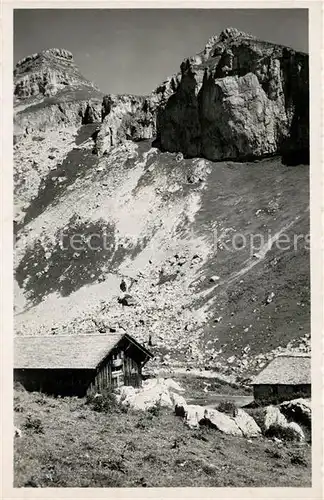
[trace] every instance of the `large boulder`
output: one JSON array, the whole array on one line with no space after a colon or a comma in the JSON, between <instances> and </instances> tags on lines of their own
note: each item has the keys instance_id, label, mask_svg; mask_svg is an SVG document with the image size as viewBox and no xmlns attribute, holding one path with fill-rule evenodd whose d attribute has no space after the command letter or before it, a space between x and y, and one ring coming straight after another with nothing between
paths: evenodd
<instances>
[{"instance_id":1,"label":"large boulder","mask_svg":"<svg viewBox=\"0 0 324 500\"><path fill-rule=\"evenodd\" d=\"M302 423L309 426L311 425L311 401L307 399L302 398L298 398L290 401L286 401L280 404L280 409L286 417L291 419L296 422Z\"/></svg>"},{"instance_id":2,"label":"large boulder","mask_svg":"<svg viewBox=\"0 0 324 500\"><path fill-rule=\"evenodd\" d=\"M301 427L295 422L288 422L286 416L281 413L280 408L272 406L268 406L265 410L265 415L264 428L266 435L273 436L282 437L285 439L300 441L304 441L305 437L304 433Z\"/></svg>"},{"instance_id":3,"label":"large boulder","mask_svg":"<svg viewBox=\"0 0 324 500\"><path fill-rule=\"evenodd\" d=\"M144 381L142 387L137 389L129 386L124 386L119 389L117 396L118 401L123 405L131 407L138 410L147 410L158 404L162 407L172 408L177 405L187 406L184 397L173 391L183 391L180 385L171 379L158 378L156 379L148 379Z\"/></svg>"},{"instance_id":4,"label":"large boulder","mask_svg":"<svg viewBox=\"0 0 324 500\"><path fill-rule=\"evenodd\" d=\"M261 430L260 428L252 416L251 416L246 412L240 408L237 411L236 415L234 418L235 422L239 428L242 432L244 436L249 438L253 437L257 437L261 435Z\"/></svg>"},{"instance_id":5,"label":"large boulder","mask_svg":"<svg viewBox=\"0 0 324 500\"><path fill-rule=\"evenodd\" d=\"M241 430L233 417L231 417L225 413L212 409L205 409L204 418L200 422L200 424L205 424L213 428L215 428L222 432L226 434L237 436L242 436L243 434L242 430Z\"/></svg>"},{"instance_id":6,"label":"large boulder","mask_svg":"<svg viewBox=\"0 0 324 500\"><path fill-rule=\"evenodd\" d=\"M134 387L130 386L122 386L118 391L116 395L117 401L122 404L126 406L132 406L136 396L136 391Z\"/></svg>"},{"instance_id":7,"label":"large boulder","mask_svg":"<svg viewBox=\"0 0 324 500\"><path fill-rule=\"evenodd\" d=\"M287 421L286 417L280 412L280 409L274 406L271 405L265 408L265 410L264 429L266 433L268 431L270 427L275 426L286 427L288 422Z\"/></svg>"},{"instance_id":8,"label":"large boulder","mask_svg":"<svg viewBox=\"0 0 324 500\"><path fill-rule=\"evenodd\" d=\"M305 436L303 431L301 427L295 422L291 422L287 424L286 428L291 430L293 434L295 440L298 441L302 442L305 441Z\"/></svg>"},{"instance_id":9,"label":"large boulder","mask_svg":"<svg viewBox=\"0 0 324 500\"><path fill-rule=\"evenodd\" d=\"M164 380L164 382L166 386L170 391L178 393L184 393L185 391L185 390L179 383L175 382L172 378L169 378Z\"/></svg>"},{"instance_id":10,"label":"large boulder","mask_svg":"<svg viewBox=\"0 0 324 500\"><path fill-rule=\"evenodd\" d=\"M184 408L185 410L184 422L190 429L199 428L201 421L203 421L206 415L206 411L208 414L208 410L206 408L199 405L188 405Z\"/></svg>"}]
</instances>

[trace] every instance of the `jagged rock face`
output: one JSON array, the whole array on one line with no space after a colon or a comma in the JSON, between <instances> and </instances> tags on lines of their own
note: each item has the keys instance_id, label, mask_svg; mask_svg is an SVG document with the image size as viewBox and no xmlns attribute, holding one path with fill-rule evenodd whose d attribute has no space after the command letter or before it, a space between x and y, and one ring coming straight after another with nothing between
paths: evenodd
<instances>
[{"instance_id":1,"label":"jagged rock face","mask_svg":"<svg viewBox=\"0 0 324 500\"><path fill-rule=\"evenodd\" d=\"M29 134L37 131L42 132L52 129L64 128L66 126L77 126L83 124L95 123L101 121L101 102L99 99L81 100L76 99L50 105L45 107L42 103L31 106L22 112L18 112L15 116L15 137L25 134Z\"/></svg>"},{"instance_id":2,"label":"jagged rock face","mask_svg":"<svg viewBox=\"0 0 324 500\"><path fill-rule=\"evenodd\" d=\"M83 77L74 63L72 54L68 51L64 49L48 49L25 58L19 61L16 66L14 72L14 96L19 99L25 99L34 96L42 95L43 96L52 96L67 86L81 83L84 85L95 88L94 84Z\"/></svg>"},{"instance_id":3,"label":"jagged rock face","mask_svg":"<svg viewBox=\"0 0 324 500\"><path fill-rule=\"evenodd\" d=\"M149 99L141 96L125 95L117 96L113 95L104 96L102 107L102 114L103 122L100 130L97 136L96 143L97 152L100 155L107 153L111 148L129 139L136 141L149 139L155 136L156 132L156 104Z\"/></svg>"},{"instance_id":4,"label":"jagged rock face","mask_svg":"<svg viewBox=\"0 0 324 500\"><path fill-rule=\"evenodd\" d=\"M250 36L233 29L227 29L219 37L211 39L202 53L183 62L181 66L181 82L174 94L169 99L165 107L159 110L157 121L158 141L161 148L172 152L179 151L189 157L202 156L211 160L232 159L255 157L288 152L296 147L303 151L308 151L309 138L308 133L308 56L284 47L259 41Z\"/></svg>"},{"instance_id":5,"label":"jagged rock face","mask_svg":"<svg viewBox=\"0 0 324 500\"><path fill-rule=\"evenodd\" d=\"M108 153L111 148L129 139L136 141L156 138L156 126L157 112L165 106L168 100L178 87L181 79L181 74L176 74L168 78L160 85L148 96L122 95L108 95L104 97L102 105L102 116L103 122L100 130L97 136L96 145L97 152L99 156Z\"/></svg>"}]
</instances>

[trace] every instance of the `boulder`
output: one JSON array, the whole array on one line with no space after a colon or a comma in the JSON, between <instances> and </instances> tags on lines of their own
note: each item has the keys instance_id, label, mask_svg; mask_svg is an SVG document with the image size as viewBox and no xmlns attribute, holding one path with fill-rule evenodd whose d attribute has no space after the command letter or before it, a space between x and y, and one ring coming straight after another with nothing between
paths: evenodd
<instances>
[{"instance_id":1,"label":"boulder","mask_svg":"<svg viewBox=\"0 0 324 500\"><path fill-rule=\"evenodd\" d=\"M165 384L168 389L173 392L184 393L185 391L185 389L184 388L180 386L181 385L173 380L174 379L169 378L165 380Z\"/></svg>"},{"instance_id":2,"label":"boulder","mask_svg":"<svg viewBox=\"0 0 324 500\"><path fill-rule=\"evenodd\" d=\"M118 302L124 306L135 306L137 303L135 299L129 294L124 294L118 298Z\"/></svg>"},{"instance_id":3,"label":"boulder","mask_svg":"<svg viewBox=\"0 0 324 500\"><path fill-rule=\"evenodd\" d=\"M310 426L311 424L311 401L307 399L302 398L298 398L290 401L286 401L280 404L280 409L285 416L297 422L303 423Z\"/></svg>"},{"instance_id":4,"label":"boulder","mask_svg":"<svg viewBox=\"0 0 324 500\"><path fill-rule=\"evenodd\" d=\"M188 427L192 429L199 428L201 421L203 421L208 411L206 408L198 405L187 405L185 408L185 413L184 422Z\"/></svg>"},{"instance_id":5,"label":"boulder","mask_svg":"<svg viewBox=\"0 0 324 500\"><path fill-rule=\"evenodd\" d=\"M172 392L176 389L181 390L183 389L171 379L156 378L154 379L148 379L144 381L142 387L136 390L134 387L125 386L121 387L117 396L118 401L123 405L132 407L132 408L140 410L146 410L158 404L159 404L163 407L167 407L172 408L177 405L187 406L184 398L176 392Z\"/></svg>"},{"instance_id":6,"label":"boulder","mask_svg":"<svg viewBox=\"0 0 324 500\"><path fill-rule=\"evenodd\" d=\"M235 422L239 428L242 432L244 436L249 438L252 437L257 437L261 435L261 430L260 428L255 421L250 415L240 408L238 408L236 416L234 418Z\"/></svg>"},{"instance_id":7,"label":"boulder","mask_svg":"<svg viewBox=\"0 0 324 500\"><path fill-rule=\"evenodd\" d=\"M294 436L296 441L302 442L305 441L305 437L304 433L302 429L298 424L294 422L291 422L287 424L286 428L288 428L293 431Z\"/></svg>"},{"instance_id":8,"label":"boulder","mask_svg":"<svg viewBox=\"0 0 324 500\"><path fill-rule=\"evenodd\" d=\"M236 422L235 419L224 413L220 412L217 410L205 409L204 418L200 422L200 424L205 424L227 434L237 436L242 436L243 434Z\"/></svg>"},{"instance_id":9,"label":"boulder","mask_svg":"<svg viewBox=\"0 0 324 500\"><path fill-rule=\"evenodd\" d=\"M136 391L134 387L130 386L123 386L119 389L119 393L116 394L117 401L122 404L126 406L132 406L136 396Z\"/></svg>"},{"instance_id":10,"label":"boulder","mask_svg":"<svg viewBox=\"0 0 324 500\"><path fill-rule=\"evenodd\" d=\"M285 427L287 424L287 420L285 416L280 412L280 409L274 406L271 405L265 408L265 414L264 427L265 431L269 430L270 426L278 426Z\"/></svg>"},{"instance_id":11,"label":"boulder","mask_svg":"<svg viewBox=\"0 0 324 500\"><path fill-rule=\"evenodd\" d=\"M185 417L185 415L187 404L187 403L184 397L183 396L176 393L171 393L170 396L174 406L176 415Z\"/></svg>"}]
</instances>

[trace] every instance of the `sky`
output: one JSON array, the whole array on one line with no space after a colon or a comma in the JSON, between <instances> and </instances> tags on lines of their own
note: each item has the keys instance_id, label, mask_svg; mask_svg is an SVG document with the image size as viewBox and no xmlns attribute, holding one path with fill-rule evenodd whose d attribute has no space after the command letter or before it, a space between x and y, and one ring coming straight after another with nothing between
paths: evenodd
<instances>
[{"instance_id":1,"label":"sky","mask_svg":"<svg viewBox=\"0 0 324 500\"><path fill-rule=\"evenodd\" d=\"M146 94L154 89L168 76L178 72L182 60L202 50L209 37L230 26L252 34L258 38L289 46L297 50L308 52L308 9L106 9L14 9L14 63L30 54L49 48L64 48L71 51L82 74L90 80L95 82L102 91L108 93L120 93Z\"/></svg>"}]
</instances>

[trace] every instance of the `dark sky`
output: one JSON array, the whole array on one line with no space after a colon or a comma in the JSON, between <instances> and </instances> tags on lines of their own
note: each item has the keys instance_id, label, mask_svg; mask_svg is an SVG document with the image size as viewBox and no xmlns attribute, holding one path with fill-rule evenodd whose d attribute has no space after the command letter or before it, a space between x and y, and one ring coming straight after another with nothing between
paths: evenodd
<instances>
[{"instance_id":1,"label":"dark sky","mask_svg":"<svg viewBox=\"0 0 324 500\"><path fill-rule=\"evenodd\" d=\"M131 9L14 9L14 62L28 55L47 48L57 47L70 50L83 75L97 84L102 91L110 93L124 93L145 94L152 90L168 76L178 71L182 60L202 50L206 42L211 35L220 33L224 28L232 26L252 34L261 39L275 42L308 52L308 9Z\"/></svg>"}]
</instances>

